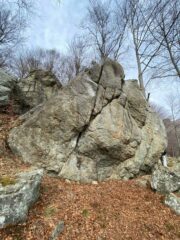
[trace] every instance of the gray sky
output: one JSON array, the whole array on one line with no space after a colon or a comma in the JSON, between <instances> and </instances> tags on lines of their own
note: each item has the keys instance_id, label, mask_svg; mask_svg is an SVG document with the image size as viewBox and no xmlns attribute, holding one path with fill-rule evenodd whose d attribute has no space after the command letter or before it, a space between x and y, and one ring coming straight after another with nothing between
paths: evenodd
<instances>
[{"instance_id":1,"label":"gray sky","mask_svg":"<svg viewBox=\"0 0 180 240\"><path fill-rule=\"evenodd\" d=\"M86 7L88 3L88 0L61 0L61 4L57 4L57 0L36 0L36 10L37 14L33 15L31 21L31 26L27 33L27 46L31 48L32 47L38 47L50 49L56 49L65 52L67 44L73 36L79 32L79 26L86 12ZM151 100L156 103L162 105L166 105L166 96L175 91L177 84L161 84L151 84L148 90L151 92ZM124 54L120 60L121 63L125 69L126 79L136 79L137 75L135 57L133 51Z\"/></svg>"},{"instance_id":2,"label":"gray sky","mask_svg":"<svg viewBox=\"0 0 180 240\"><path fill-rule=\"evenodd\" d=\"M61 51L65 51L66 46L68 41L73 37L73 35L79 32L79 26L86 11L86 7L89 0L62 0L61 4L58 4L56 0L38 0L36 4L36 8L37 16L33 15L31 22L31 27L28 33L29 38L28 45L32 47L36 47L38 46L44 48L55 48Z\"/></svg>"}]
</instances>

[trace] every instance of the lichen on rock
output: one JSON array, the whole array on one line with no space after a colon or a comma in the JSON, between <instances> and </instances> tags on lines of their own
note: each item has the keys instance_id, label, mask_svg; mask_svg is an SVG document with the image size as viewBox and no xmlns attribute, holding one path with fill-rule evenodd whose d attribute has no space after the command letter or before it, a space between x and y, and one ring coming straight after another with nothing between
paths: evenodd
<instances>
[{"instance_id":1,"label":"lichen on rock","mask_svg":"<svg viewBox=\"0 0 180 240\"><path fill-rule=\"evenodd\" d=\"M165 204L171 208L177 215L180 215L180 197L179 197L174 194L171 193L169 194L165 197Z\"/></svg>"}]
</instances>

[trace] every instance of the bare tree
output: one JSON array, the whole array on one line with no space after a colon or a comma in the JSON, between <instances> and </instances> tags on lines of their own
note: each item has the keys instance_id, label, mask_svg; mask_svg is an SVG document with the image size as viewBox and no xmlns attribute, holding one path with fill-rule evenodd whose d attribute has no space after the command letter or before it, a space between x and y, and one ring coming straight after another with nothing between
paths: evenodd
<instances>
[{"instance_id":1,"label":"bare tree","mask_svg":"<svg viewBox=\"0 0 180 240\"><path fill-rule=\"evenodd\" d=\"M160 44L156 45L153 44L153 38L150 32L156 31L156 27L154 24L154 18L157 13L157 8L159 5L161 0L156 2L152 1L131 0L127 0L123 8L124 15L128 23L128 28L131 34L134 47L135 55L137 64L138 74L138 78L140 87L145 96L145 83L144 76L147 71L153 64L154 67L154 60L159 53L160 49Z\"/></svg>"},{"instance_id":2,"label":"bare tree","mask_svg":"<svg viewBox=\"0 0 180 240\"><path fill-rule=\"evenodd\" d=\"M175 123L169 118L165 118L167 119L164 119L164 124L166 128L167 133L168 143L167 151L168 155L173 156L171 157L176 157L180 156L179 153L179 146L178 148L176 133L174 129L174 124L176 125L177 133L180 139L180 120L177 119Z\"/></svg>"},{"instance_id":3,"label":"bare tree","mask_svg":"<svg viewBox=\"0 0 180 240\"><path fill-rule=\"evenodd\" d=\"M86 60L86 56L87 48L85 41L81 38L83 37L75 36L74 37L70 43L69 42L68 49L68 53L71 63L72 61L71 65L73 66L74 70L74 74L75 76L79 74L83 69Z\"/></svg>"},{"instance_id":4,"label":"bare tree","mask_svg":"<svg viewBox=\"0 0 180 240\"><path fill-rule=\"evenodd\" d=\"M39 48L35 48L35 49L26 50L13 59L12 58L12 63L10 68L12 69L14 75L15 75L19 78L23 78L28 76L33 70L42 69L49 71L53 73L56 73L60 59L60 53L53 49L51 50L47 50Z\"/></svg>"},{"instance_id":5,"label":"bare tree","mask_svg":"<svg viewBox=\"0 0 180 240\"><path fill-rule=\"evenodd\" d=\"M31 72L35 70L40 69L51 72L56 75L61 82L66 83L72 79L84 69L86 64L85 59L86 59L85 54L85 46L83 42L78 38L74 38L70 43L67 49L67 54L60 54L57 50L53 49L44 49L38 48L26 50L20 53L19 55L12 59L10 67L10 71L12 71L13 75L19 78L24 78L28 76Z\"/></svg>"},{"instance_id":6,"label":"bare tree","mask_svg":"<svg viewBox=\"0 0 180 240\"><path fill-rule=\"evenodd\" d=\"M1 63L1 67L3 67L6 63L7 56L9 56L13 47L14 47L20 42L21 38L21 32L24 27L23 23L19 18L15 13L15 15L9 10L1 6L0 11L0 45Z\"/></svg>"},{"instance_id":7,"label":"bare tree","mask_svg":"<svg viewBox=\"0 0 180 240\"><path fill-rule=\"evenodd\" d=\"M68 45L66 54L61 55L58 62L57 67L57 72L56 70L57 75L61 82L66 83L73 79L75 77L81 72L83 71L88 64L89 57L88 59L87 54L87 45L82 37L77 36L75 35Z\"/></svg>"},{"instance_id":8,"label":"bare tree","mask_svg":"<svg viewBox=\"0 0 180 240\"><path fill-rule=\"evenodd\" d=\"M45 50L41 49L40 50L41 53L39 57L40 57L41 67L46 70L54 73L55 72L56 72L57 67L60 60L60 54L57 50L53 49L49 49Z\"/></svg>"},{"instance_id":9,"label":"bare tree","mask_svg":"<svg viewBox=\"0 0 180 240\"><path fill-rule=\"evenodd\" d=\"M167 95L167 99L165 107L151 102L150 105L152 109L156 112L163 121L166 129L168 142L167 151L168 155L175 157L176 157L180 156L180 98L176 98L178 97L178 93L176 94L172 94L168 96Z\"/></svg>"},{"instance_id":10,"label":"bare tree","mask_svg":"<svg viewBox=\"0 0 180 240\"><path fill-rule=\"evenodd\" d=\"M30 6L31 1L29 0L18 0L14 1L6 0L8 1L0 0L0 67L2 67L6 66L7 62L7 60L10 56L13 50L23 39L22 35L27 23L27 11L30 10Z\"/></svg>"},{"instance_id":11,"label":"bare tree","mask_svg":"<svg viewBox=\"0 0 180 240\"><path fill-rule=\"evenodd\" d=\"M75 77L75 74L73 62L71 60L68 55L61 55L60 61L59 61L57 69L57 76L61 83L67 84L67 83Z\"/></svg>"},{"instance_id":12,"label":"bare tree","mask_svg":"<svg viewBox=\"0 0 180 240\"><path fill-rule=\"evenodd\" d=\"M176 97L178 96L174 94L172 94L167 97L167 107L168 107L170 112L170 116L174 132L176 140L177 147L178 149L178 153L180 157L180 121L177 119L180 119L180 99Z\"/></svg>"},{"instance_id":13,"label":"bare tree","mask_svg":"<svg viewBox=\"0 0 180 240\"><path fill-rule=\"evenodd\" d=\"M117 59L119 55L124 37L124 31L126 26L126 22L122 18L120 22L120 17L119 15L117 19L117 16L111 5L111 1L91 0L89 0L89 3L88 12L83 24L83 28L86 32L88 37L87 41L89 45L96 49L97 52L99 57L102 61L104 61L109 57Z\"/></svg>"},{"instance_id":14,"label":"bare tree","mask_svg":"<svg viewBox=\"0 0 180 240\"><path fill-rule=\"evenodd\" d=\"M5 3L6 1L6 3L15 5L19 8L24 8L29 9L29 8L31 5L32 1L28 0L0 0L0 2Z\"/></svg>"},{"instance_id":15,"label":"bare tree","mask_svg":"<svg viewBox=\"0 0 180 240\"><path fill-rule=\"evenodd\" d=\"M31 50L27 50L23 52L22 51L19 55L12 59L10 67L10 69L15 76L19 78L24 78L28 76L30 72L36 69L39 69L41 65L41 59L42 53L41 49L33 49Z\"/></svg>"},{"instance_id":16,"label":"bare tree","mask_svg":"<svg viewBox=\"0 0 180 240\"><path fill-rule=\"evenodd\" d=\"M158 56L157 64L154 68L154 78L174 77L180 81L180 5L178 0L170 0L172 1L165 0L161 0L157 7L156 12L154 19L156 31L151 31L154 41L153 41L155 45L160 45L161 50Z\"/></svg>"}]
</instances>

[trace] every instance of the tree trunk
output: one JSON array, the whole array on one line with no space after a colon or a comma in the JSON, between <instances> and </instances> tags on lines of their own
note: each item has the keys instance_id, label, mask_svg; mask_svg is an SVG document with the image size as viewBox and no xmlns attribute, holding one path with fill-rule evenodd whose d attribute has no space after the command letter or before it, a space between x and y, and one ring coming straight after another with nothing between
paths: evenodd
<instances>
[{"instance_id":1,"label":"tree trunk","mask_svg":"<svg viewBox=\"0 0 180 240\"><path fill-rule=\"evenodd\" d=\"M167 38L167 35L165 29L164 18L163 20L163 31L164 39L166 44L167 50L169 54L172 65L173 65L178 77L180 78L180 70L174 58L171 48L170 44Z\"/></svg>"},{"instance_id":2,"label":"tree trunk","mask_svg":"<svg viewBox=\"0 0 180 240\"><path fill-rule=\"evenodd\" d=\"M167 40L167 38L165 38L166 43L168 52L170 57L170 59L172 63L172 65L173 65L178 77L180 78L180 70L174 59L170 46Z\"/></svg>"},{"instance_id":3,"label":"tree trunk","mask_svg":"<svg viewBox=\"0 0 180 240\"><path fill-rule=\"evenodd\" d=\"M144 83L143 79L143 75L142 71L141 66L140 58L138 50L138 44L137 44L134 31L132 31L133 39L133 41L135 49L136 60L138 69L138 79L140 87L141 90L144 96L145 97L146 97Z\"/></svg>"}]
</instances>

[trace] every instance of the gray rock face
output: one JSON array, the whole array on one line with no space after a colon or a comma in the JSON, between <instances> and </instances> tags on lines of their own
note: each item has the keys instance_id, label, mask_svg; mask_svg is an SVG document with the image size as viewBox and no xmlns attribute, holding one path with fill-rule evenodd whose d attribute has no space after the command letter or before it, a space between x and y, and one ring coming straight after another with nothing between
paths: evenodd
<instances>
[{"instance_id":1,"label":"gray rock face","mask_svg":"<svg viewBox=\"0 0 180 240\"><path fill-rule=\"evenodd\" d=\"M133 81L127 81L125 85L124 90L126 94L128 101L129 110L133 118L134 118L140 128L141 127L145 125L145 124L147 113L147 104L145 100L144 102L144 97L141 92L140 94L139 87L136 80L131 80Z\"/></svg>"},{"instance_id":2,"label":"gray rock face","mask_svg":"<svg viewBox=\"0 0 180 240\"><path fill-rule=\"evenodd\" d=\"M156 165L156 166L152 174L151 185L152 188L161 193L165 194L173 192L180 190L180 173L170 171L169 169L160 165Z\"/></svg>"},{"instance_id":3,"label":"gray rock face","mask_svg":"<svg viewBox=\"0 0 180 240\"><path fill-rule=\"evenodd\" d=\"M0 69L0 107L3 107L8 105L10 100L10 96L12 89L14 85L14 81L13 81L12 77L7 74Z\"/></svg>"},{"instance_id":4,"label":"gray rock face","mask_svg":"<svg viewBox=\"0 0 180 240\"><path fill-rule=\"evenodd\" d=\"M158 160L166 147L166 135L164 125L157 115L151 111L138 86L137 81L124 81L124 74L121 65L109 60L103 67L96 65L91 69L81 74L66 87L60 90L58 95L53 97L30 114L24 115L22 125L12 130L8 140L9 145L13 152L22 157L23 161L45 168L49 172L54 173L60 177L83 182L101 181L107 179L127 179L132 178L140 174L149 173L154 165Z\"/></svg>"},{"instance_id":5,"label":"gray rock face","mask_svg":"<svg viewBox=\"0 0 180 240\"><path fill-rule=\"evenodd\" d=\"M167 195L165 198L165 204L171 208L177 215L180 215L180 197L178 197L174 194L170 193L172 194Z\"/></svg>"},{"instance_id":6,"label":"gray rock face","mask_svg":"<svg viewBox=\"0 0 180 240\"><path fill-rule=\"evenodd\" d=\"M9 185L5 186L0 185L0 228L4 228L7 226L17 224L17 223L25 221L27 218L28 210L31 205L36 202L39 196L39 192L41 180L43 174L43 170L36 170L29 172L25 172L16 176L14 182Z\"/></svg>"}]
</instances>

